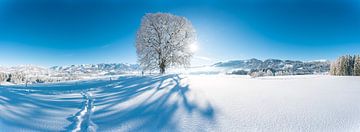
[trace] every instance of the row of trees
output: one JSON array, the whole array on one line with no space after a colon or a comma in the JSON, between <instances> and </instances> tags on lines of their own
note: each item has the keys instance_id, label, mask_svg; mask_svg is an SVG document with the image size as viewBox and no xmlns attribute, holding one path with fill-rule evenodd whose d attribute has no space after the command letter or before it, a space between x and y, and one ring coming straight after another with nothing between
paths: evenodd
<instances>
[{"instance_id":1,"label":"row of trees","mask_svg":"<svg viewBox=\"0 0 360 132\"><path fill-rule=\"evenodd\" d=\"M67 75L53 76L29 76L22 72L18 72L8 73L0 72L0 82L7 82L15 84L29 84L38 83L53 82L57 82L73 80L79 79L79 77L66 74Z\"/></svg>"},{"instance_id":2,"label":"row of trees","mask_svg":"<svg viewBox=\"0 0 360 132\"><path fill-rule=\"evenodd\" d=\"M0 82L8 82L18 84L18 83L22 83L26 81L25 74L20 72L17 72L13 73L0 73Z\"/></svg>"},{"instance_id":3,"label":"row of trees","mask_svg":"<svg viewBox=\"0 0 360 132\"><path fill-rule=\"evenodd\" d=\"M240 70L236 70L229 73L227 74L240 75L249 75L252 77L272 76L278 76L295 75L301 75L318 74L324 74L328 72L318 72L314 70L310 69L297 69L287 68L283 69L267 68L262 68L260 69L251 69L250 71Z\"/></svg>"},{"instance_id":4,"label":"row of trees","mask_svg":"<svg viewBox=\"0 0 360 132\"><path fill-rule=\"evenodd\" d=\"M347 55L346 56L342 56L337 59L337 60L332 63L330 69L330 73L331 75L346 76L360 76L360 56L358 55L353 56Z\"/></svg>"},{"instance_id":5,"label":"row of trees","mask_svg":"<svg viewBox=\"0 0 360 132\"><path fill-rule=\"evenodd\" d=\"M267 69L260 69L256 70L252 69L248 74L252 77L256 77L269 76L274 76L275 74L275 70L270 68L265 68Z\"/></svg>"}]
</instances>

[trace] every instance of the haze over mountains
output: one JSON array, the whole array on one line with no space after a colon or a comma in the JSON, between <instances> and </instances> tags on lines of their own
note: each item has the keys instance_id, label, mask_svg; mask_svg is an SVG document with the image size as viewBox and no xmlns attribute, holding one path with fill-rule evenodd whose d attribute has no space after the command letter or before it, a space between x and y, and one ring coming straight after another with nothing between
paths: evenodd
<instances>
[{"instance_id":1,"label":"haze over mountains","mask_svg":"<svg viewBox=\"0 0 360 132\"><path fill-rule=\"evenodd\" d=\"M220 62L213 65L213 66L218 67L223 67L227 68L238 69L250 72L257 72L261 71L266 72L269 70L271 71L270 75L297 75L316 74L325 73L329 72L330 68L330 61L323 60L319 61L311 61L307 62L299 61L288 60L270 59L264 60L264 61L256 59L252 58L254 59L244 60L237 60L224 62Z\"/></svg>"},{"instance_id":2,"label":"haze over mountains","mask_svg":"<svg viewBox=\"0 0 360 132\"><path fill-rule=\"evenodd\" d=\"M48 68L53 71L66 73L79 74L97 74L110 75L125 74L131 72L139 71L140 69L139 65L137 64L129 64L117 63L114 63L110 64L84 64L80 65L60 66L55 66Z\"/></svg>"},{"instance_id":3,"label":"haze over mountains","mask_svg":"<svg viewBox=\"0 0 360 132\"><path fill-rule=\"evenodd\" d=\"M137 64L111 63L113 64L85 64L77 65L59 66L55 66L48 68L31 65L27 65L10 67L0 67L0 82L5 82L19 84L28 82L29 83L56 82L70 80L84 79L84 78L104 76L111 75L134 74L141 74L141 67ZM288 60L270 59L264 60L264 61L252 58L254 59L242 60L236 60L223 62L219 62L209 66L207 66L212 68L211 70L205 69L207 73L212 73L219 74L223 73L242 74L246 75L252 72L266 72L271 71L271 75L295 75L318 74L327 74L330 69L330 61L312 61L308 62ZM222 72L217 72L211 71L214 69L227 69ZM239 70L245 71L247 72L238 72Z\"/></svg>"},{"instance_id":4,"label":"haze over mountains","mask_svg":"<svg viewBox=\"0 0 360 132\"><path fill-rule=\"evenodd\" d=\"M93 78L110 75L132 74L140 71L139 65L135 64L124 64L120 63L116 64L115 63L111 64L85 64L79 65L59 66L55 66L48 68L31 65L27 65L10 67L0 67L0 82L15 84L37 83L52 82L58 82L72 80L76 80L89 78Z\"/></svg>"}]
</instances>

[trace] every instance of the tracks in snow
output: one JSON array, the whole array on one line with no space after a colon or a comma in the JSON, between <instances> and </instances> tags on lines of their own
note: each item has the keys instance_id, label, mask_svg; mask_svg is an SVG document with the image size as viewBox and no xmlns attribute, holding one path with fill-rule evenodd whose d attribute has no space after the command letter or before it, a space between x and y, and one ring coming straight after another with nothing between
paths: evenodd
<instances>
[{"instance_id":1,"label":"tracks in snow","mask_svg":"<svg viewBox=\"0 0 360 132\"><path fill-rule=\"evenodd\" d=\"M93 97L91 93L92 92L85 91L87 92L81 92L81 94L83 97L83 104L81 110L74 115L76 116L73 116L73 123L70 125L72 126L71 128L72 132L76 132L83 131L91 132L96 131L97 126L96 125L96 124L92 122L91 117L92 114L95 109L95 107L93 104L95 99Z\"/></svg>"}]
</instances>

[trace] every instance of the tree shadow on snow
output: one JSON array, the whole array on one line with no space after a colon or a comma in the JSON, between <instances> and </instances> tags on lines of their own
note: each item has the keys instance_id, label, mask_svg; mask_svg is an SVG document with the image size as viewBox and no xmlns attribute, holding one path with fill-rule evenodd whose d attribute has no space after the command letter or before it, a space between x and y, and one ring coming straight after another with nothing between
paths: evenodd
<instances>
[{"instance_id":1,"label":"tree shadow on snow","mask_svg":"<svg viewBox=\"0 0 360 132\"><path fill-rule=\"evenodd\" d=\"M62 113L72 113L71 109L77 108L77 104L81 103L77 97L62 97L63 94L59 95L51 94L41 91L34 90L22 88L17 88L13 86L0 86L0 129L4 131L57 131L62 128L58 126L63 122L61 118L63 117ZM60 114L53 114L58 113Z\"/></svg>"},{"instance_id":2,"label":"tree shadow on snow","mask_svg":"<svg viewBox=\"0 0 360 132\"><path fill-rule=\"evenodd\" d=\"M72 127L63 128L64 121L69 120L73 125L73 123L69 116L76 115L76 111L83 108L84 102L84 98L81 94L85 91L91 91L97 88L100 88L110 83L108 81L100 80L91 80L89 81L83 81L62 83L29 85L26 87L21 85L7 86L0 86L0 131L53 131L66 130L64 131L72 130Z\"/></svg>"},{"instance_id":3,"label":"tree shadow on snow","mask_svg":"<svg viewBox=\"0 0 360 132\"><path fill-rule=\"evenodd\" d=\"M166 75L162 76L157 76L140 78L130 81L120 82L112 86L113 88L110 89L106 88L102 91L95 93L103 96L96 96L95 105L99 108L95 111L93 120L96 124L100 125L99 128L105 130L109 130L119 128L130 131L135 131L168 130L175 131L179 129L179 118L186 116L198 115L208 121L214 121L214 117L215 111L211 104L204 99L200 99L206 101L201 104L197 100L189 99L188 96L192 94L188 84L181 84L182 79L177 75ZM138 102L136 98L140 98ZM117 86L121 87L116 88ZM111 90L111 92L107 91Z\"/></svg>"},{"instance_id":4,"label":"tree shadow on snow","mask_svg":"<svg viewBox=\"0 0 360 132\"><path fill-rule=\"evenodd\" d=\"M174 131L180 130L181 118L192 117L198 117L211 123L215 123L215 110L209 102L203 98L198 99L196 94L187 83L182 83L183 79L177 75L164 75L162 76L124 76L111 80L101 80L81 81L73 83L63 83L47 85L31 85L27 87L19 86L0 86L0 109L0 124L10 128L16 128L20 130L53 131L57 131L62 130L67 131L74 130L79 122L77 119L86 108L89 110L94 106L94 111L85 113L84 120L87 122L81 122L81 132L92 124L99 130L112 130L141 131L167 130ZM58 125L64 119L70 122L61 124L70 124L59 129ZM92 93L90 98L88 93ZM88 102L91 101L91 106Z\"/></svg>"}]
</instances>

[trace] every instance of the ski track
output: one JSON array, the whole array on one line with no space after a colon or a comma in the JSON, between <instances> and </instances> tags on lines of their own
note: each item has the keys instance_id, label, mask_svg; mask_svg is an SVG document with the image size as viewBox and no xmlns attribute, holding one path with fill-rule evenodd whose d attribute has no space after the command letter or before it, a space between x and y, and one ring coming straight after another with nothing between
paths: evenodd
<instances>
[{"instance_id":1,"label":"ski track","mask_svg":"<svg viewBox=\"0 0 360 132\"><path fill-rule=\"evenodd\" d=\"M82 107L78 113L74 116L74 120L72 124L74 124L74 128L73 128L72 132L86 131L91 132L96 131L97 126L96 125L91 119L91 116L95 109L94 102L95 98L94 100L92 93L87 91L85 92L81 92L81 94L83 97L83 103Z\"/></svg>"}]
</instances>

